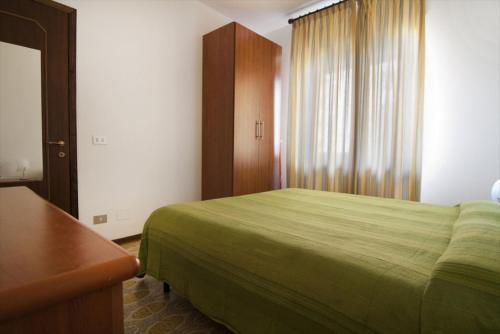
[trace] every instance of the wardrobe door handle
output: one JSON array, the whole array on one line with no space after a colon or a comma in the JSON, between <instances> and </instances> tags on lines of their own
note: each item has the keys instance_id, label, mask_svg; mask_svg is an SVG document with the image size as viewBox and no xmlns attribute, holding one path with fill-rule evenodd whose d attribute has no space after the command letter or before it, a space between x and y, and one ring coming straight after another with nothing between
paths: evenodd
<instances>
[{"instance_id":1,"label":"wardrobe door handle","mask_svg":"<svg viewBox=\"0 0 500 334\"><path fill-rule=\"evenodd\" d=\"M256 121L255 124L255 137L257 140L260 136L259 131L259 121Z\"/></svg>"},{"instance_id":2,"label":"wardrobe door handle","mask_svg":"<svg viewBox=\"0 0 500 334\"><path fill-rule=\"evenodd\" d=\"M260 138L263 139L264 133L264 122L262 121L260 121Z\"/></svg>"}]
</instances>

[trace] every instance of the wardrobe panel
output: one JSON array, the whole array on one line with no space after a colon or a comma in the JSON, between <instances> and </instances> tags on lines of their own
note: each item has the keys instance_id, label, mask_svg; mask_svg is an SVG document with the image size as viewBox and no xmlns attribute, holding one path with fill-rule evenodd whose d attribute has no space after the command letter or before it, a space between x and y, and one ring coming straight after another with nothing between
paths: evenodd
<instances>
[{"instance_id":1,"label":"wardrobe panel","mask_svg":"<svg viewBox=\"0 0 500 334\"><path fill-rule=\"evenodd\" d=\"M231 196L233 192L233 129L234 93L234 51L235 31L233 22L203 36L203 81L202 104L202 199L207 199Z\"/></svg>"},{"instance_id":2,"label":"wardrobe panel","mask_svg":"<svg viewBox=\"0 0 500 334\"><path fill-rule=\"evenodd\" d=\"M259 176L258 153L257 122L259 119L259 111L261 107L261 90L259 87L262 83L261 67L262 63L262 44L260 36L236 23L235 60L235 103L234 126L234 158L233 195L240 195L258 192L258 180Z\"/></svg>"},{"instance_id":3,"label":"wardrobe panel","mask_svg":"<svg viewBox=\"0 0 500 334\"><path fill-rule=\"evenodd\" d=\"M274 145L275 134L274 133L274 121L275 113L280 111L275 103L275 93L279 94L279 77L281 48L275 44L263 38L262 56L260 68L260 76L261 74L259 89L260 101L259 118L262 123L261 126L259 144L259 165L258 192L266 191L275 189L275 177L276 153Z\"/></svg>"}]
</instances>

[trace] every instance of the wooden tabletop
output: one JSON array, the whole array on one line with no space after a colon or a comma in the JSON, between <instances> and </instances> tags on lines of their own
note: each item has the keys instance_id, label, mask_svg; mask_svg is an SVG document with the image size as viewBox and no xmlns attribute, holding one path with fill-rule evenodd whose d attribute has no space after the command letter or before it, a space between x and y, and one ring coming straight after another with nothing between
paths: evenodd
<instances>
[{"instance_id":1,"label":"wooden tabletop","mask_svg":"<svg viewBox=\"0 0 500 334\"><path fill-rule=\"evenodd\" d=\"M136 275L138 268L138 260L122 248L102 237L85 226L74 218L38 196L26 187L12 187L8 188L0 188L0 321L26 314L30 312L95 290L113 285Z\"/></svg>"}]
</instances>

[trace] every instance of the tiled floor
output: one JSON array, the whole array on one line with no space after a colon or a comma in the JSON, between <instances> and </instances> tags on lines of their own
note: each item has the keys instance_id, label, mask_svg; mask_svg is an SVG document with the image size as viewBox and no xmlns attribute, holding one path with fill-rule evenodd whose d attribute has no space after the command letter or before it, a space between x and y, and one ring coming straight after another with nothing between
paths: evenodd
<instances>
[{"instance_id":1,"label":"tiled floor","mask_svg":"<svg viewBox=\"0 0 500 334\"><path fill-rule=\"evenodd\" d=\"M188 300L171 291L165 295L163 291L163 284L152 277L146 276L144 279L134 278L124 282L124 302L125 334L132 334L149 333L154 334L158 333L185 334L204 334L209 333L216 334L230 334L231 332L223 326L213 321L198 311L190 304ZM136 240L119 244L137 257L139 249L140 240Z\"/></svg>"}]
</instances>

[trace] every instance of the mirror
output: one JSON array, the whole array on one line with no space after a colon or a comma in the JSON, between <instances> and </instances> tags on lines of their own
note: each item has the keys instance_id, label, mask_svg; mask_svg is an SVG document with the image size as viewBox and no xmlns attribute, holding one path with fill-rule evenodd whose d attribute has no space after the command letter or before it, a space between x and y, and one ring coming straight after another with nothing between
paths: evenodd
<instances>
[{"instance_id":1,"label":"mirror","mask_svg":"<svg viewBox=\"0 0 500 334\"><path fill-rule=\"evenodd\" d=\"M43 147L42 122L41 51L9 43L0 42L0 182L35 180L43 180Z\"/></svg>"}]
</instances>

